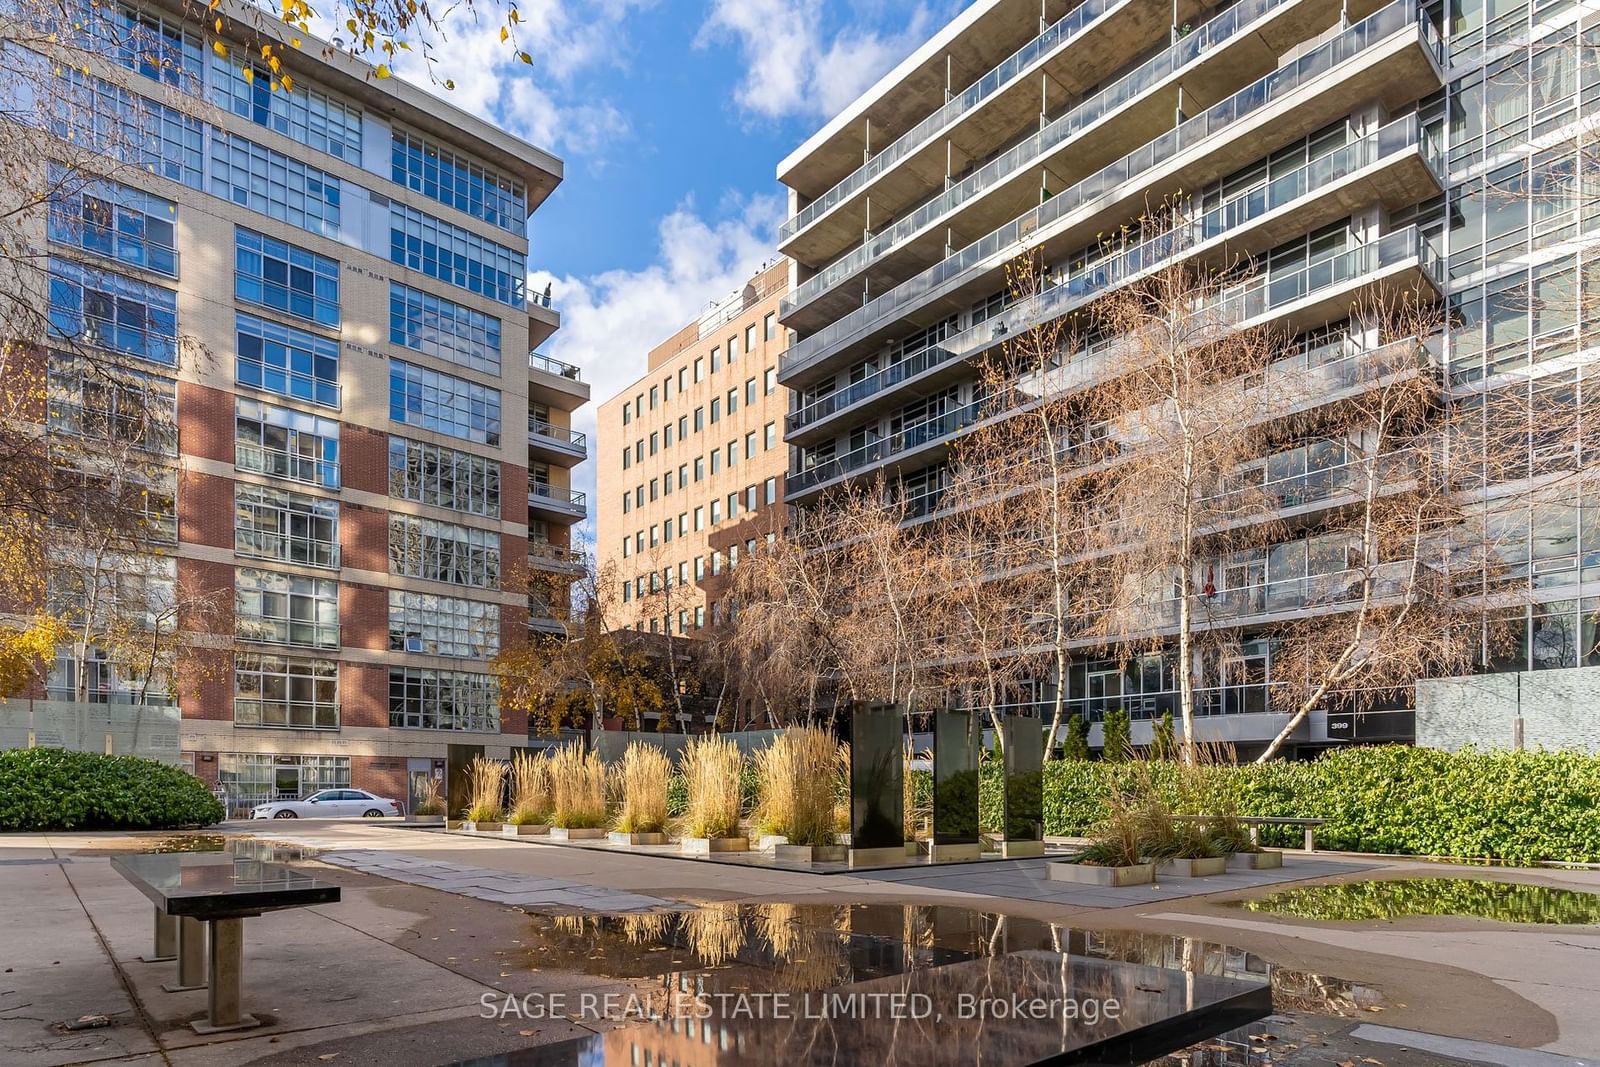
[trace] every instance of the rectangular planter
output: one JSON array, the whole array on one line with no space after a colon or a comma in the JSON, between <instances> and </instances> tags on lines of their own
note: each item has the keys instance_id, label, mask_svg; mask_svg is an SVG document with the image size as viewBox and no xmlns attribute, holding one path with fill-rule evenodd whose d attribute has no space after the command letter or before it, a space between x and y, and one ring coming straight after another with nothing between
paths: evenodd
<instances>
[{"instance_id":1,"label":"rectangular planter","mask_svg":"<svg viewBox=\"0 0 1600 1067\"><path fill-rule=\"evenodd\" d=\"M501 833L504 824L500 822L476 822L472 820L464 820L461 825L462 829L468 832L497 834Z\"/></svg>"},{"instance_id":2,"label":"rectangular planter","mask_svg":"<svg viewBox=\"0 0 1600 1067\"><path fill-rule=\"evenodd\" d=\"M1111 887L1123 887L1149 883L1153 881L1155 864L1143 863L1129 866L1115 867L1098 866L1067 861L1058 861L1047 864L1048 876L1052 880Z\"/></svg>"},{"instance_id":3,"label":"rectangular planter","mask_svg":"<svg viewBox=\"0 0 1600 1067\"><path fill-rule=\"evenodd\" d=\"M781 844L774 847L774 859L783 862L802 862L809 863L826 862L841 863L846 861L848 849L841 845L815 846L804 846Z\"/></svg>"},{"instance_id":4,"label":"rectangular planter","mask_svg":"<svg viewBox=\"0 0 1600 1067\"><path fill-rule=\"evenodd\" d=\"M1226 861L1229 870L1257 870L1278 869L1283 866L1283 852L1275 850L1264 850L1252 853L1244 852L1231 854Z\"/></svg>"},{"instance_id":5,"label":"rectangular planter","mask_svg":"<svg viewBox=\"0 0 1600 1067\"><path fill-rule=\"evenodd\" d=\"M1226 856L1198 858L1176 858L1159 861L1154 865L1157 876L1188 878L1194 878L1219 875L1225 872L1228 860Z\"/></svg>"},{"instance_id":6,"label":"rectangular planter","mask_svg":"<svg viewBox=\"0 0 1600 1067\"><path fill-rule=\"evenodd\" d=\"M550 827L549 832L550 840L559 841L598 840L606 837L607 831L603 828L574 828Z\"/></svg>"},{"instance_id":7,"label":"rectangular planter","mask_svg":"<svg viewBox=\"0 0 1600 1067\"><path fill-rule=\"evenodd\" d=\"M445 823L446 829L450 831L463 829L465 824L463 820L446 818Z\"/></svg>"},{"instance_id":8,"label":"rectangular planter","mask_svg":"<svg viewBox=\"0 0 1600 1067\"><path fill-rule=\"evenodd\" d=\"M778 846L787 845L789 839L783 835L770 834L772 835L763 835L758 838L755 848L759 851L770 851Z\"/></svg>"},{"instance_id":9,"label":"rectangular planter","mask_svg":"<svg viewBox=\"0 0 1600 1067\"><path fill-rule=\"evenodd\" d=\"M507 823L502 826L502 833L507 836L535 836L547 833L549 828L547 824L513 824Z\"/></svg>"},{"instance_id":10,"label":"rectangular planter","mask_svg":"<svg viewBox=\"0 0 1600 1067\"><path fill-rule=\"evenodd\" d=\"M445 826L446 822L445 818L441 815L406 815L403 820L409 824Z\"/></svg>"},{"instance_id":11,"label":"rectangular planter","mask_svg":"<svg viewBox=\"0 0 1600 1067\"><path fill-rule=\"evenodd\" d=\"M735 838L684 838L681 842L682 852L689 854L705 854L725 852L743 852L749 850L748 839L744 837Z\"/></svg>"},{"instance_id":12,"label":"rectangular planter","mask_svg":"<svg viewBox=\"0 0 1600 1067\"><path fill-rule=\"evenodd\" d=\"M664 845L668 843L668 838L666 834L661 832L647 832L637 833L612 831L607 834L607 841L613 844L630 845Z\"/></svg>"},{"instance_id":13,"label":"rectangular planter","mask_svg":"<svg viewBox=\"0 0 1600 1067\"><path fill-rule=\"evenodd\" d=\"M1025 839L1015 839L1000 841L1000 852L1003 858L1035 858L1042 857L1045 853L1043 840Z\"/></svg>"}]
</instances>

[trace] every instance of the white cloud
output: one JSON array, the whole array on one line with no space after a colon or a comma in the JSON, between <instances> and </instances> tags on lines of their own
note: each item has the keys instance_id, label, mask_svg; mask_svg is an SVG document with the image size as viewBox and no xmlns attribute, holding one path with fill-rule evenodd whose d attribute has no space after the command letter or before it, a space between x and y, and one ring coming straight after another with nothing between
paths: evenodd
<instances>
[{"instance_id":1,"label":"white cloud","mask_svg":"<svg viewBox=\"0 0 1600 1067\"><path fill-rule=\"evenodd\" d=\"M529 276L530 291L541 291L549 283L562 316L562 328L543 350L555 358L579 366L591 388L593 402L575 413L574 426L590 435L592 460L574 471L576 486L592 495L594 488L594 432L597 406L645 374L647 352L716 302L736 292L773 253L769 239L782 217L784 202L776 194L735 202L728 216L711 222L697 214L692 204L684 204L658 223L658 252L653 263L639 270L611 269L589 277L564 277L536 271Z\"/></svg>"},{"instance_id":2,"label":"white cloud","mask_svg":"<svg viewBox=\"0 0 1600 1067\"><path fill-rule=\"evenodd\" d=\"M732 38L747 68L734 94L740 109L769 120L789 117L826 118L836 114L927 38L936 24L935 13L925 1L911 6L907 16L903 5L889 5L901 19L898 28L886 29L863 22L847 23L828 33L825 0L712 0L711 11L697 39L700 46Z\"/></svg>"}]
</instances>

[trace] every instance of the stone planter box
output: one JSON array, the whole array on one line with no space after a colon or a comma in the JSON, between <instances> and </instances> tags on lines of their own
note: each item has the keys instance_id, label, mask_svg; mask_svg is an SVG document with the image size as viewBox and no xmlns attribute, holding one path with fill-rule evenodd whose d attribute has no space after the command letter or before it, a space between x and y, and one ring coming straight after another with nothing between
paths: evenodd
<instances>
[{"instance_id":1,"label":"stone planter box","mask_svg":"<svg viewBox=\"0 0 1600 1067\"><path fill-rule=\"evenodd\" d=\"M688 837L681 840L682 852L689 854L707 854L725 852L743 852L749 850L748 838L743 837L717 838L696 838Z\"/></svg>"},{"instance_id":2,"label":"stone planter box","mask_svg":"<svg viewBox=\"0 0 1600 1067\"><path fill-rule=\"evenodd\" d=\"M606 837L607 831L603 828L598 827L590 828L575 828L549 827L549 835L552 841L598 840Z\"/></svg>"},{"instance_id":3,"label":"stone planter box","mask_svg":"<svg viewBox=\"0 0 1600 1067\"><path fill-rule=\"evenodd\" d=\"M406 815L403 820L409 824L444 826L447 823L443 815Z\"/></svg>"},{"instance_id":4,"label":"stone planter box","mask_svg":"<svg viewBox=\"0 0 1600 1067\"><path fill-rule=\"evenodd\" d=\"M783 835L763 835L757 839L755 848L759 851L770 851L779 846L787 845L788 841L787 837Z\"/></svg>"},{"instance_id":5,"label":"stone planter box","mask_svg":"<svg viewBox=\"0 0 1600 1067\"><path fill-rule=\"evenodd\" d=\"M614 831L607 834L608 843L633 846L640 845L664 845L668 843L668 836L662 832L645 832L639 833Z\"/></svg>"},{"instance_id":6,"label":"stone planter box","mask_svg":"<svg viewBox=\"0 0 1600 1067\"><path fill-rule=\"evenodd\" d=\"M472 820L464 820L461 825L462 829L468 832L497 834L502 832L504 823L498 822L476 822Z\"/></svg>"},{"instance_id":7,"label":"stone planter box","mask_svg":"<svg viewBox=\"0 0 1600 1067\"><path fill-rule=\"evenodd\" d=\"M1048 876L1052 880L1111 887L1123 887L1150 883L1154 880L1155 867L1154 863L1143 863L1129 866L1111 867L1083 864L1070 861L1058 861L1047 864Z\"/></svg>"},{"instance_id":8,"label":"stone planter box","mask_svg":"<svg viewBox=\"0 0 1600 1067\"><path fill-rule=\"evenodd\" d=\"M502 826L502 833L507 836L535 836L547 833L549 829L548 824L513 824L507 823Z\"/></svg>"},{"instance_id":9,"label":"stone planter box","mask_svg":"<svg viewBox=\"0 0 1600 1067\"><path fill-rule=\"evenodd\" d=\"M445 823L446 829L451 831L463 829L464 825L463 820L453 819L446 818Z\"/></svg>"},{"instance_id":10,"label":"stone planter box","mask_svg":"<svg viewBox=\"0 0 1600 1067\"><path fill-rule=\"evenodd\" d=\"M842 845L808 846L777 844L774 849L774 859L783 862L804 862L808 863L825 862L844 863L847 858L848 848Z\"/></svg>"},{"instance_id":11,"label":"stone planter box","mask_svg":"<svg viewBox=\"0 0 1600 1067\"><path fill-rule=\"evenodd\" d=\"M1256 870L1277 869L1283 867L1283 853L1272 849L1253 853L1243 852L1231 854L1227 859L1227 868L1231 870Z\"/></svg>"},{"instance_id":12,"label":"stone planter box","mask_svg":"<svg viewBox=\"0 0 1600 1067\"><path fill-rule=\"evenodd\" d=\"M1160 861L1155 864L1156 875L1161 876L1187 878L1194 878L1219 875L1225 872L1228 861L1226 856L1198 858L1174 858Z\"/></svg>"}]
</instances>

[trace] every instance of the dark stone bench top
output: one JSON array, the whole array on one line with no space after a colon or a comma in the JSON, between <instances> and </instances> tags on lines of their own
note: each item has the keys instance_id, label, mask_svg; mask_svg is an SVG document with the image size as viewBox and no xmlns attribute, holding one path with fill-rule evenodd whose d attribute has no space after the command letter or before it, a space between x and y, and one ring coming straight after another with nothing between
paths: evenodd
<instances>
[{"instance_id":1,"label":"dark stone bench top","mask_svg":"<svg viewBox=\"0 0 1600 1067\"><path fill-rule=\"evenodd\" d=\"M214 853L118 855L110 860L113 868L137 888L164 914L205 920L254 916L266 911L330 903L340 901L340 887L317 880L290 867L243 858L219 862Z\"/></svg>"}]
</instances>

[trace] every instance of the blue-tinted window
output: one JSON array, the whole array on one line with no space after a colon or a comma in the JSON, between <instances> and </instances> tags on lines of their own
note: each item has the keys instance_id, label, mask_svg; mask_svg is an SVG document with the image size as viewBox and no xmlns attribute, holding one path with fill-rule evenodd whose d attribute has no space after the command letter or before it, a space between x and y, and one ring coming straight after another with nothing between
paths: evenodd
<instances>
[{"instance_id":1,"label":"blue-tinted window","mask_svg":"<svg viewBox=\"0 0 1600 1067\"><path fill-rule=\"evenodd\" d=\"M210 99L215 104L261 126L271 129L309 147L359 165L361 161L361 111L306 85L296 76L287 87L265 67L251 63L249 79L237 57L214 56L211 61Z\"/></svg>"},{"instance_id":2,"label":"blue-tinted window","mask_svg":"<svg viewBox=\"0 0 1600 1067\"><path fill-rule=\"evenodd\" d=\"M176 204L115 182L103 181L77 186L67 180L66 171L52 164L49 175L54 189L48 219L48 239L174 278L178 277L178 257L175 247Z\"/></svg>"},{"instance_id":3,"label":"blue-tinted window","mask_svg":"<svg viewBox=\"0 0 1600 1067\"><path fill-rule=\"evenodd\" d=\"M392 178L398 184L512 232L522 234L527 217L526 198L522 184L506 178L479 164L470 161L438 145L401 130L394 130L392 145Z\"/></svg>"},{"instance_id":4,"label":"blue-tinted window","mask_svg":"<svg viewBox=\"0 0 1600 1067\"><path fill-rule=\"evenodd\" d=\"M61 73L59 106L50 110L48 123L54 134L83 148L96 150L118 161L197 189L203 188L205 125L197 118L75 70L65 70Z\"/></svg>"},{"instance_id":5,"label":"blue-tinted window","mask_svg":"<svg viewBox=\"0 0 1600 1067\"><path fill-rule=\"evenodd\" d=\"M236 229L235 292L239 299L266 306L326 326L337 327L340 323L339 286L339 265L337 261L292 244L240 227Z\"/></svg>"},{"instance_id":6,"label":"blue-tinted window","mask_svg":"<svg viewBox=\"0 0 1600 1067\"><path fill-rule=\"evenodd\" d=\"M414 349L473 369L499 374L501 367L501 324L500 319L421 291L391 281L390 343Z\"/></svg>"},{"instance_id":7,"label":"blue-tinted window","mask_svg":"<svg viewBox=\"0 0 1600 1067\"><path fill-rule=\"evenodd\" d=\"M391 204L391 261L467 290L520 308L524 307L525 257L514 250L400 204Z\"/></svg>"},{"instance_id":8,"label":"blue-tinted window","mask_svg":"<svg viewBox=\"0 0 1600 1067\"><path fill-rule=\"evenodd\" d=\"M467 440L494 445L499 444L501 429L501 399L498 391L469 381L395 359L390 359L390 417L393 421L433 430Z\"/></svg>"},{"instance_id":9,"label":"blue-tinted window","mask_svg":"<svg viewBox=\"0 0 1600 1067\"><path fill-rule=\"evenodd\" d=\"M239 312L236 316L237 330L236 381L240 384L334 408L339 407L339 346L337 342Z\"/></svg>"},{"instance_id":10,"label":"blue-tinted window","mask_svg":"<svg viewBox=\"0 0 1600 1067\"><path fill-rule=\"evenodd\" d=\"M97 271L63 260L50 260L50 323L57 336L84 346L114 351L170 366L177 363L177 327L176 294L170 290L105 271Z\"/></svg>"},{"instance_id":11,"label":"blue-tinted window","mask_svg":"<svg viewBox=\"0 0 1600 1067\"><path fill-rule=\"evenodd\" d=\"M225 131L211 129L210 193L306 230L328 236L337 236L340 228L340 180L302 162Z\"/></svg>"}]
</instances>

